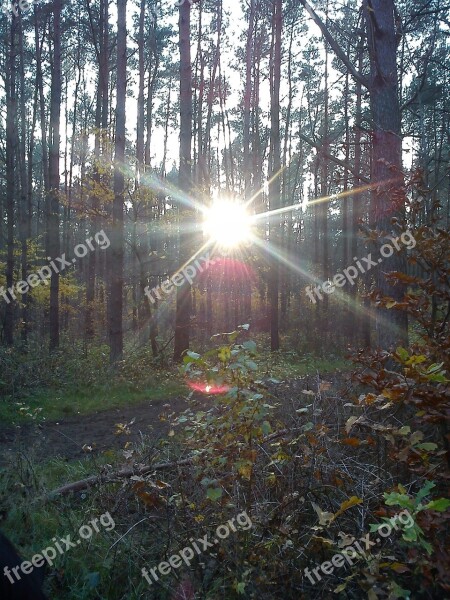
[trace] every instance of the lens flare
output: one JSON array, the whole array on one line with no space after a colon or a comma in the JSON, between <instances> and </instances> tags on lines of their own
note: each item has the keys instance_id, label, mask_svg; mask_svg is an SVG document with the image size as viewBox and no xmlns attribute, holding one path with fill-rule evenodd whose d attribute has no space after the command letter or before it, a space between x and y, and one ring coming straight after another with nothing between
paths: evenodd
<instances>
[{"instance_id":1,"label":"lens flare","mask_svg":"<svg viewBox=\"0 0 450 600\"><path fill-rule=\"evenodd\" d=\"M225 248L234 248L249 241L251 237L251 220L244 206L236 202L222 200L214 203L210 208L205 211L205 217L203 225L204 234L213 242Z\"/></svg>"}]
</instances>

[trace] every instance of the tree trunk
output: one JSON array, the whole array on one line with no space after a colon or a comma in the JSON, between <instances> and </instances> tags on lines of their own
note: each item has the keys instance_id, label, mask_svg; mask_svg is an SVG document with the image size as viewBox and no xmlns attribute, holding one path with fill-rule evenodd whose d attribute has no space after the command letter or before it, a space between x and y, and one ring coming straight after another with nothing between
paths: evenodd
<instances>
[{"instance_id":1,"label":"tree trunk","mask_svg":"<svg viewBox=\"0 0 450 600\"><path fill-rule=\"evenodd\" d=\"M59 234L60 214L59 190L60 180L59 164L60 156L60 120L62 83L61 74L61 0L55 0L53 16L53 61L51 91L49 157L49 179L48 212L48 252L51 261L60 256L60 238ZM60 332L59 311L59 273L53 272L50 281L50 307L49 316L50 350L58 349Z\"/></svg>"},{"instance_id":2,"label":"tree trunk","mask_svg":"<svg viewBox=\"0 0 450 600\"><path fill-rule=\"evenodd\" d=\"M403 223L405 216L405 195L402 165L401 115L398 86L397 53L399 38L396 28L396 14L393 0L365 0L364 9L369 47L371 71L370 94L373 125L372 137L373 141L372 171L371 176L372 183L377 184L374 192L375 210L375 221L382 238L393 231L393 218ZM377 339L379 347L386 349L398 343L407 344L407 313L403 311L380 309L377 320ZM377 270L377 287L383 297L391 297L394 301L401 302L405 292L405 286L399 284L393 285L386 280L385 273L395 271L406 272L406 259L404 251L388 257L380 257L380 266Z\"/></svg>"},{"instance_id":3,"label":"tree trunk","mask_svg":"<svg viewBox=\"0 0 450 600\"><path fill-rule=\"evenodd\" d=\"M269 210L276 210L280 207L281 199L281 151L280 128L280 96L281 62L282 16L282 0L275 0L273 12L273 43L271 77L271 120L270 143L271 153L269 178L271 182L269 188ZM276 257L271 256L270 261L269 286L271 345L271 351L276 351L280 348L279 337L279 263ZM280 220L277 215L270 225L270 243L276 248L280 243Z\"/></svg>"},{"instance_id":4,"label":"tree trunk","mask_svg":"<svg viewBox=\"0 0 450 600\"><path fill-rule=\"evenodd\" d=\"M14 209L15 187L15 162L17 135L16 125L17 115L16 74L16 38L17 18L12 14L10 29L10 44L8 52L8 60L6 82L6 100L7 104L6 125L6 204L7 238L6 279L6 287L10 289L13 285L14 271ZM5 341L7 345L12 345L14 340L14 305L12 297L9 293L5 311L5 322L4 327Z\"/></svg>"},{"instance_id":5,"label":"tree trunk","mask_svg":"<svg viewBox=\"0 0 450 600\"><path fill-rule=\"evenodd\" d=\"M111 239L109 275L110 279L109 302L110 302L109 321L110 361L112 365L123 358L123 329L124 245L124 180L125 158L125 120L127 53L126 8L127 0L117 0L117 81L115 147L114 176L114 195L112 221L112 235Z\"/></svg>"},{"instance_id":6,"label":"tree trunk","mask_svg":"<svg viewBox=\"0 0 450 600\"><path fill-rule=\"evenodd\" d=\"M179 191L189 194L191 186L191 157L192 135L192 74L190 40L190 22L191 6L189 2L184 2L179 8L179 39L180 61L180 153L179 176ZM181 286L177 288L175 333L174 346L174 362L180 362L184 352L189 349L191 304L191 286L186 280ZM180 260L182 265L189 256L189 246L190 234L187 220L183 220L183 211L179 210L179 244Z\"/></svg>"}]
</instances>

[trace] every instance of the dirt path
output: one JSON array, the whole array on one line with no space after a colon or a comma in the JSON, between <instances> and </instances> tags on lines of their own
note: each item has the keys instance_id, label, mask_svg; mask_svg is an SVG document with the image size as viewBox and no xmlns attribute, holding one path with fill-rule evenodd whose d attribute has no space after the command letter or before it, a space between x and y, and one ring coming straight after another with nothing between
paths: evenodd
<instances>
[{"instance_id":1,"label":"dirt path","mask_svg":"<svg viewBox=\"0 0 450 600\"><path fill-rule=\"evenodd\" d=\"M148 402L135 406L99 411L93 414L64 418L56 422L45 422L38 425L33 423L14 427L0 427L0 466L6 466L19 452L23 452L32 459L39 462L58 456L66 460L78 459L86 455L83 446L87 445L93 447L95 452L100 453L105 450L123 448L126 438L115 434L117 423L128 423L135 418L130 435L126 439L132 441L140 440L140 435L152 433L155 438L167 432L167 423L160 420L159 415L165 410L180 412L187 407L186 402L181 396L152 404ZM170 409L164 409L165 402L170 403Z\"/></svg>"},{"instance_id":2,"label":"dirt path","mask_svg":"<svg viewBox=\"0 0 450 600\"><path fill-rule=\"evenodd\" d=\"M67 417L55 422L45 422L38 425L33 423L14 427L0 427L0 467L8 466L21 451L34 462L40 462L57 457L67 460L79 459L87 455L82 446L91 446L97 454L109 449L118 449L123 448L126 440L139 441L141 434L151 434L155 441L167 433L168 425L166 421L161 421L159 415L164 411L179 413L188 407L184 398L180 396L152 403L146 402L135 406L99 411L93 414ZM312 375L282 382L278 385L267 384L267 391L281 403L280 413L284 414L297 408L305 403L304 389L317 389L317 379ZM131 435L126 437L115 435L117 423L129 423L133 418L135 421L131 429ZM327 375L326 380L335 382L336 388L342 376ZM201 394L196 395L196 400L209 404L208 397Z\"/></svg>"}]
</instances>

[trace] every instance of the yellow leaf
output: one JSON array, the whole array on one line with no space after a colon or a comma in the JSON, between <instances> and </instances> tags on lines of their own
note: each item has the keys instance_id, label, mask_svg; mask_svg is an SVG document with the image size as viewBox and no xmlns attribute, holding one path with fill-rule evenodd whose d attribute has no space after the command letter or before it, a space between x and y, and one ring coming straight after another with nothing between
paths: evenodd
<instances>
[{"instance_id":1,"label":"yellow leaf","mask_svg":"<svg viewBox=\"0 0 450 600\"><path fill-rule=\"evenodd\" d=\"M341 504L340 508L335 515L336 516L340 515L341 514L345 511L354 506L360 504L364 501L362 499L356 496L352 496Z\"/></svg>"},{"instance_id":2,"label":"yellow leaf","mask_svg":"<svg viewBox=\"0 0 450 600\"><path fill-rule=\"evenodd\" d=\"M246 464L239 467L238 471L241 476L248 480L250 480L252 472L252 465L248 464Z\"/></svg>"},{"instance_id":3,"label":"yellow leaf","mask_svg":"<svg viewBox=\"0 0 450 600\"><path fill-rule=\"evenodd\" d=\"M226 347L221 347L218 353L219 360L222 362L227 362L231 357L231 353L230 348Z\"/></svg>"},{"instance_id":4,"label":"yellow leaf","mask_svg":"<svg viewBox=\"0 0 450 600\"><path fill-rule=\"evenodd\" d=\"M395 562L390 565L391 569L398 573L404 573L409 571L410 569L404 564L397 562Z\"/></svg>"}]
</instances>

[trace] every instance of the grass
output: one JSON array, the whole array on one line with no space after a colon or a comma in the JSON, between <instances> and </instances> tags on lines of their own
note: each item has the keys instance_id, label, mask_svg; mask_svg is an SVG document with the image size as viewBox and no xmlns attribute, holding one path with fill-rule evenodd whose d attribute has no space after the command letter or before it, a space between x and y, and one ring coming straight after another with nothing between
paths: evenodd
<instances>
[{"instance_id":1,"label":"grass","mask_svg":"<svg viewBox=\"0 0 450 600\"><path fill-rule=\"evenodd\" d=\"M65 416L92 414L99 411L138 405L146 401L155 402L162 402L187 391L181 380L171 376L145 385L140 389L135 385L127 383L115 383L110 385L88 386L82 386L70 389L41 389L20 402L0 401L0 422L4 425L19 424L30 421L30 415L40 421L44 418L50 421L57 420Z\"/></svg>"},{"instance_id":2,"label":"grass","mask_svg":"<svg viewBox=\"0 0 450 600\"><path fill-rule=\"evenodd\" d=\"M87 525L92 518L99 518L107 509L103 507L102 496L95 490L80 497L59 498L51 502L44 502L39 499L40 494L60 483L62 479L66 481L76 480L90 474L92 470L92 461L89 457L82 462L78 461L69 464L60 460L53 460L40 464L18 459L14 470L5 471L0 478L0 494L3 516L2 529L14 543L25 560L30 560L33 555L39 553L44 549L54 545L54 541L70 535L72 541L77 540L80 526ZM82 540L79 546L68 548L61 556L58 552L52 568L57 570L47 578L47 586L55 579L56 572L64 580L65 588L61 595L56 591L59 583L54 584L54 591L49 597L57 599L63 597L67 600L91 600L94 596L94 588L101 583L105 588L108 580L108 550L119 534L100 527L100 533L94 532L89 540ZM102 492L107 499L109 511L113 504L111 500L116 493L114 486L106 486ZM98 457L96 468L107 461L107 457ZM90 561L85 561L88 552ZM19 489L23 492L16 494Z\"/></svg>"},{"instance_id":3,"label":"grass","mask_svg":"<svg viewBox=\"0 0 450 600\"><path fill-rule=\"evenodd\" d=\"M317 357L313 355L299 355L295 352L273 353L265 352L260 355L257 361L260 364L265 375L278 379L291 379L314 374L319 371L320 375L330 374L336 371L348 371L354 368L354 365L344 358L332 355L325 359Z\"/></svg>"},{"instance_id":4,"label":"grass","mask_svg":"<svg viewBox=\"0 0 450 600\"><path fill-rule=\"evenodd\" d=\"M159 371L154 379L147 377L145 372L129 374L129 381L113 380L107 383L71 385L67 383L63 386L38 389L21 400L0 399L0 424L8 426L30 422L31 419L53 421L70 416L92 414L101 411L139 405L145 402L161 402L186 393L187 388L177 370ZM331 355L326 359L294 352L279 352L272 354L268 350L259 351L256 362L260 365L260 375L280 379L287 379L301 377L318 372L321 374L332 373L337 370L345 371L352 367L351 363L341 357ZM258 349L264 344L258 343Z\"/></svg>"},{"instance_id":5,"label":"grass","mask_svg":"<svg viewBox=\"0 0 450 600\"><path fill-rule=\"evenodd\" d=\"M140 565L159 563L161 550L158 544L152 546L156 534L146 523L135 528L112 550L114 542L125 532L129 531L135 508L132 501L131 520L119 510L116 517L113 509L122 493L115 482L77 494L44 502L40 499L45 493L69 481L75 481L99 471L103 465L113 465L124 460L121 454L111 450L99 455L87 455L83 460L67 461L59 459L40 462L18 454L13 466L0 472L0 510L3 514L1 527L18 547L26 559L52 544L52 540L69 534L76 540L79 527L110 509L118 527L109 533L104 531L58 557L46 584L56 600L91 600L95 598L119 598L118 589L128 589L128 599L133 600L144 597L162 600L170 596L161 588L152 595L140 572ZM57 420L67 416L85 415L108 409L137 405L146 401L161 403L187 392L181 376L176 370L154 372L139 366L135 372L126 374L126 381L112 378L110 383L63 385L39 389L23 401L29 415L39 408L36 419ZM326 359L286 352L272 354L265 350L257 356L260 376L286 380L318 372L322 375L350 368L350 362L331 355ZM31 418L19 412L20 404L11 400L0 404L0 421L4 423L22 422ZM126 496L122 501L122 509L129 502ZM121 574L111 579L111 571ZM55 573L59 573L62 583L59 583ZM86 553L90 558L86 564Z\"/></svg>"}]
</instances>

